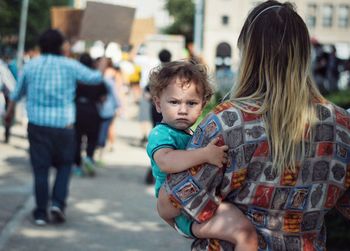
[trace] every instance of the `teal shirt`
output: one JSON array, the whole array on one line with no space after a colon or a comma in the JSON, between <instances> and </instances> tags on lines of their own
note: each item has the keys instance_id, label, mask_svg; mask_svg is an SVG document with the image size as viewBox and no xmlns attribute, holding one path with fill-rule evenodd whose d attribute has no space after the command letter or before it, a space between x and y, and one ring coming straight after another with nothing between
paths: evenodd
<instances>
[{"instance_id":1,"label":"teal shirt","mask_svg":"<svg viewBox=\"0 0 350 251\"><path fill-rule=\"evenodd\" d=\"M159 191L166 179L167 173L163 172L156 163L153 157L155 152L160 149L165 148L170 148L176 150L185 150L188 142L191 138L191 135L182 130L175 129L166 124L162 123L152 129L148 138L147 153L151 160L152 172L155 179L155 194L158 199ZM181 214L175 218L175 223L181 233L188 237L193 237L191 229L192 221L186 216Z\"/></svg>"},{"instance_id":2,"label":"teal shirt","mask_svg":"<svg viewBox=\"0 0 350 251\"><path fill-rule=\"evenodd\" d=\"M167 173L163 172L159 167L154 160L154 153L158 150L164 148L170 148L176 150L185 150L188 143L191 137L191 135L182 130L175 129L166 124L162 123L152 129L148 138L147 153L151 160L152 172L155 179L155 193L157 198L160 189L166 179Z\"/></svg>"}]
</instances>

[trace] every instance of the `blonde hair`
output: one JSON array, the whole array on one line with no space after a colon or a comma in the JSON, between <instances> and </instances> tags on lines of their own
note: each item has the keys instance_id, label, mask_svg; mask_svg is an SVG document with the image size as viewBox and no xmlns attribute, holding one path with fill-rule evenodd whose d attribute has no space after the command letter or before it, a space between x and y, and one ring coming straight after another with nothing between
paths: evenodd
<instances>
[{"instance_id":1,"label":"blonde hair","mask_svg":"<svg viewBox=\"0 0 350 251\"><path fill-rule=\"evenodd\" d=\"M241 31L238 41L238 46L241 51L241 62L239 70L238 83L235 89L231 95L231 99L236 102L243 110L247 109L242 104L249 104L257 109L248 112L262 114L266 125L266 131L271 151L273 167L280 171L284 168L294 172L299 160L304 159L305 145L304 135L308 135L311 140L312 134L309 129L316 119L316 113L313 103L315 99L323 99L310 77L310 39L306 25L290 3L280 3L276 1L267 1L254 8L248 16Z\"/></svg>"}]
</instances>

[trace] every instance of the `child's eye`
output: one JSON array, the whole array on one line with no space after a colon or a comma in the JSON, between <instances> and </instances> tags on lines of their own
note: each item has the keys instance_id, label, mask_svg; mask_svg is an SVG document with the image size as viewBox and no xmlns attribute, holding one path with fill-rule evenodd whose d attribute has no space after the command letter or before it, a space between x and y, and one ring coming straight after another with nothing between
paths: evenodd
<instances>
[{"instance_id":1,"label":"child's eye","mask_svg":"<svg viewBox=\"0 0 350 251\"><path fill-rule=\"evenodd\" d=\"M175 104L173 105L178 104L178 101L174 100L170 100L169 103L171 104Z\"/></svg>"},{"instance_id":2,"label":"child's eye","mask_svg":"<svg viewBox=\"0 0 350 251\"><path fill-rule=\"evenodd\" d=\"M194 106L198 104L198 102L192 101L191 101L187 103L189 104L187 105Z\"/></svg>"}]
</instances>

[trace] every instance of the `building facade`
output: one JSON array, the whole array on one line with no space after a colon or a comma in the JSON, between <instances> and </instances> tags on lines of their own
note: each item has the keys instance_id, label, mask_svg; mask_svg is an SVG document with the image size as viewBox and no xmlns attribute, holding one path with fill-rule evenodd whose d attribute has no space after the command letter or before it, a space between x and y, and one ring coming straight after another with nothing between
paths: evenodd
<instances>
[{"instance_id":1,"label":"building facade","mask_svg":"<svg viewBox=\"0 0 350 251\"><path fill-rule=\"evenodd\" d=\"M204 0L203 40L202 55L211 69L228 68L236 69L239 61L239 52L236 45L239 33L249 12L254 6L262 1L247 0L243 1L233 0ZM338 56L342 58L348 58L350 55L350 0L291 0L296 6L297 11L304 20L309 28L310 36L323 44L335 44L338 52Z\"/></svg>"}]
</instances>

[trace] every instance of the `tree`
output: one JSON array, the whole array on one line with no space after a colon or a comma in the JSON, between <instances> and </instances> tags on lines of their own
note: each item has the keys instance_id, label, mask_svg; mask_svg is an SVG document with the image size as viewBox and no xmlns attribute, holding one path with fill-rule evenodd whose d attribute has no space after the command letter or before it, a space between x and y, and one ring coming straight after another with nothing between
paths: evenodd
<instances>
[{"instance_id":1,"label":"tree","mask_svg":"<svg viewBox=\"0 0 350 251\"><path fill-rule=\"evenodd\" d=\"M194 19L195 9L195 5L193 0L166 0L165 8L168 10L170 16L174 17L174 22L163 30L167 34L179 34L184 35L186 40L186 44L193 42Z\"/></svg>"},{"instance_id":2,"label":"tree","mask_svg":"<svg viewBox=\"0 0 350 251\"><path fill-rule=\"evenodd\" d=\"M14 25L18 25L19 21L19 17L18 12L20 9L21 2L17 0L3 0L1 1L0 2L0 14L1 18L0 27L0 36L2 37L13 34L13 29Z\"/></svg>"},{"instance_id":3,"label":"tree","mask_svg":"<svg viewBox=\"0 0 350 251\"><path fill-rule=\"evenodd\" d=\"M67 5L71 2L68 0L29 0L28 14L27 23L25 49L33 48L37 43L37 39L39 34L50 27L50 10L52 6L62 6ZM0 27L0 46L2 45L9 50L14 50L17 48L19 29L20 18L21 12L22 0L0 0L0 14L1 18Z\"/></svg>"},{"instance_id":4,"label":"tree","mask_svg":"<svg viewBox=\"0 0 350 251\"><path fill-rule=\"evenodd\" d=\"M17 32L19 25L19 17L21 1L17 0L0 0L0 14L1 18L0 27L0 47L2 54L13 54L14 48L17 42L18 38ZM14 30L16 26L16 31Z\"/></svg>"},{"instance_id":5,"label":"tree","mask_svg":"<svg viewBox=\"0 0 350 251\"><path fill-rule=\"evenodd\" d=\"M50 27L50 9L51 5L50 2L52 1L42 0L31 0L29 5L28 12L28 17L26 35L26 40L25 47L26 49L33 48L37 43L38 36L42 33L42 32Z\"/></svg>"}]
</instances>

